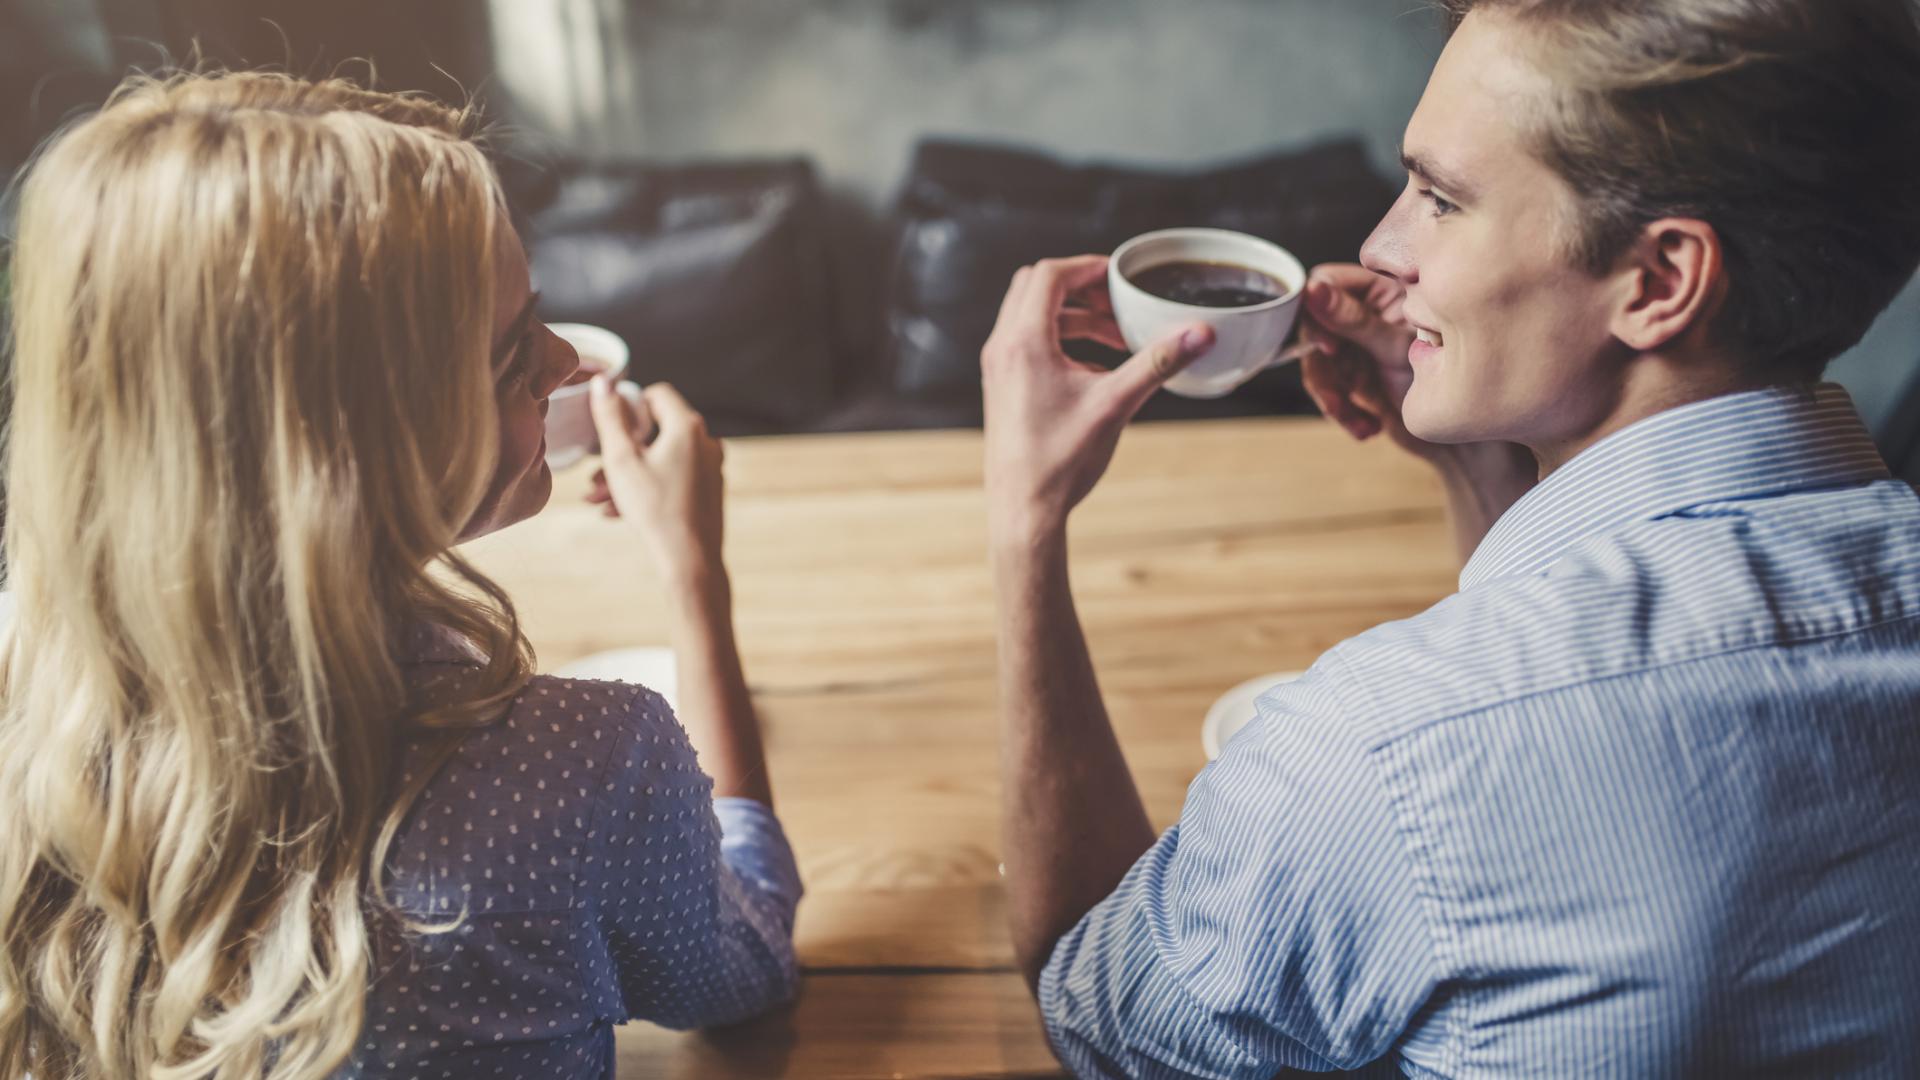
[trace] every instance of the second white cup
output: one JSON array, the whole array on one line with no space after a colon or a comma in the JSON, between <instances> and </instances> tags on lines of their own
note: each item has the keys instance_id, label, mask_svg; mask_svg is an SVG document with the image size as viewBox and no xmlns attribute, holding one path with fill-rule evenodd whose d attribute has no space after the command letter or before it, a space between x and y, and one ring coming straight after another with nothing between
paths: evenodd
<instances>
[{"instance_id":1,"label":"second white cup","mask_svg":"<svg viewBox=\"0 0 1920 1080\"><path fill-rule=\"evenodd\" d=\"M590 407L590 379L595 374L605 374L624 397L637 404L640 397L639 387L623 379L630 362L630 348L619 335L602 327L576 323L553 323L548 328L573 346L580 358L580 369L572 380L552 392L545 424L546 462L550 469L562 469L584 457L599 445Z\"/></svg>"}]
</instances>

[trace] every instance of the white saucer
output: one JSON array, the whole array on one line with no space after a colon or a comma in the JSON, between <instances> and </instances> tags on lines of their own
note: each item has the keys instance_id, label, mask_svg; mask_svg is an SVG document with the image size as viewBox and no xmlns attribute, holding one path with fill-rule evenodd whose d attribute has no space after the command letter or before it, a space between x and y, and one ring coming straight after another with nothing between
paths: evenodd
<instances>
[{"instance_id":1,"label":"white saucer","mask_svg":"<svg viewBox=\"0 0 1920 1080\"><path fill-rule=\"evenodd\" d=\"M1207 758L1211 760L1217 757L1221 749L1234 735L1258 714L1254 703L1264 693L1275 686L1294 680L1305 673L1301 671L1286 671L1259 676L1241 683L1224 693L1208 710L1202 725L1201 738Z\"/></svg>"},{"instance_id":2,"label":"white saucer","mask_svg":"<svg viewBox=\"0 0 1920 1080\"><path fill-rule=\"evenodd\" d=\"M664 647L638 647L601 652L580 658L553 670L551 674L564 678L604 680L619 680L644 686L658 693L677 711L675 654L673 649Z\"/></svg>"}]
</instances>

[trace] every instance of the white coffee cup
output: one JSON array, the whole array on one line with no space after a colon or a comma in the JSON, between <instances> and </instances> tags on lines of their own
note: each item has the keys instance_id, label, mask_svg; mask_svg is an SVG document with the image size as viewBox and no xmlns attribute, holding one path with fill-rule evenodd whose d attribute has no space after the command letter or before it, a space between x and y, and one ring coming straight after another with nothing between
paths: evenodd
<instances>
[{"instance_id":1,"label":"white coffee cup","mask_svg":"<svg viewBox=\"0 0 1920 1080\"><path fill-rule=\"evenodd\" d=\"M598 441L590 406L590 380L584 379L579 382L561 386L549 395L549 409L545 420L546 462L551 470L565 468L597 449ZM622 379L630 363L630 348L618 334L597 326L575 323L553 323L548 328L572 345L578 354L583 368L591 366L606 376L628 401L638 406L641 399L639 387Z\"/></svg>"},{"instance_id":2,"label":"white coffee cup","mask_svg":"<svg viewBox=\"0 0 1920 1080\"><path fill-rule=\"evenodd\" d=\"M1209 228L1178 228L1146 233L1124 243L1111 255L1107 281L1117 323L1129 347L1138 353L1183 326L1203 322L1214 328L1216 339L1212 349L1165 383L1167 390L1192 398L1215 398L1227 394L1266 368L1297 357L1282 347L1296 320L1307 271L1296 257L1279 245L1243 233ZM1279 281L1286 291L1271 301L1247 307L1221 308L1179 303L1150 294L1134 284L1131 277L1154 266L1183 261L1230 263L1259 271Z\"/></svg>"}]
</instances>

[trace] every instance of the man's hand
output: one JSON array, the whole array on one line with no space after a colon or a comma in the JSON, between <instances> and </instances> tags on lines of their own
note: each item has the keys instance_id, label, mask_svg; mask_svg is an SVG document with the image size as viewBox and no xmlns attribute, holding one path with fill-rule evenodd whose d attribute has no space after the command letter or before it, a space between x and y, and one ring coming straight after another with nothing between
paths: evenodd
<instances>
[{"instance_id":1,"label":"man's hand","mask_svg":"<svg viewBox=\"0 0 1920 1080\"><path fill-rule=\"evenodd\" d=\"M1112 371L1073 360L1060 348L1063 337L1085 337L1111 344L1121 341L1105 294L1106 256L1041 261L1015 274L981 357L986 421L986 483L991 521L996 537L1031 536L1062 527L1069 511L1091 491L1110 461L1123 427L1168 378L1210 349L1215 335L1204 323L1188 327L1131 358Z\"/></svg>"},{"instance_id":2,"label":"man's hand","mask_svg":"<svg viewBox=\"0 0 1920 1080\"><path fill-rule=\"evenodd\" d=\"M1494 522L1538 481L1537 463L1531 453L1517 444L1498 442L1453 445L1428 442L1407 431L1401 410L1414 378L1407 354L1415 334L1403 311L1404 289L1398 282L1354 264L1323 264L1310 271L1300 337L1318 348L1302 360L1303 383L1323 413L1360 441L1385 432L1395 444L1434 466L1446 485L1457 550L1462 563L1470 557Z\"/></svg>"},{"instance_id":3,"label":"man's hand","mask_svg":"<svg viewBox=\"0 0 1920 1080\"><path fill-rule=\"evenodd\" d=\"M1300 338L1318 347L1302 360L1303 383L1323 413L1357 439L1364 440L1385 431L1399 446L1430 460L1440 448L1408 434L1401 419L1401 407L1414 377L1407 355L1416 333L1403 313L1404 290L1398 282L1354 264L1324 264L1311 270L1304 299Z\"/></svg>"},{"instance_id":4,"label":"man's hand","mask_svg":"<svg viewBox=\"0 0 1920 1080\"><path fill-rule=\"evenodd\" d=\"M1036 981L1057 939L1110 891L1153 840L1152 829L1106 715L1069 588L1064 524L1069 511L1091 490L1107 466L1125 424L1164 381L1212 345L1213 333L1204 324L1184 330L1109 371L1073 360L1060 349L1063 336L1121 343L1104 286L1106 257L1043 261L1016 274L982 358L986 416L986 470L998 601L1004 807L1002 842L1010 931L1017 959L1030 984Z\"/></svg>"}]
</instances>

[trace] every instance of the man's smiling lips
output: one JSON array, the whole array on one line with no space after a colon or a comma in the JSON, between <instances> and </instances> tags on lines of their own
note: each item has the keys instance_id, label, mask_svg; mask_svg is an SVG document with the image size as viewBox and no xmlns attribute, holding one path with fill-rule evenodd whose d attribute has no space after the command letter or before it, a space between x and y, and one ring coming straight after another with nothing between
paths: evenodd
<instances>
[{"instance_id":1,"label":"man's smiling lips","mask_svg":"<svg viewBox=\"0 0 1920 1080\"><path fill-rule=\"evenodd\" d=\"M1421 326L1417 322L1414 326L1416 334L1414 342L1410 345L1408 357L1410 363L1416 363L1430 359L1442 349L1444 342L1443 336L1437 331Z\"/></svg>"}]
</instances>

